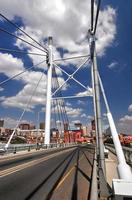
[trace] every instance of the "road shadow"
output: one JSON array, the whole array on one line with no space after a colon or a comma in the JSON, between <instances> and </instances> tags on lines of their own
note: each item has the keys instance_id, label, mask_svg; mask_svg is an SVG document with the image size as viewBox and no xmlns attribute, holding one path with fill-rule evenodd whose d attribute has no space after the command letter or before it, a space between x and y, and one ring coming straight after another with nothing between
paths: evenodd
<instances>
[{"instance_id":1,"label":"road shadow","mask_svg":"<svg viewBox=\"0 0 132 200\"><path fill-rule=\"evenodd\" d=\"M86 179L88 183L88 187L89 187L87 192L88 192L86 199L90 200L88 199L90 199L91 189L92 177L93 171L94 155L95 152L93 147L87 148L89 147L81 147L78 149L77 162L76 160L75 173L74 182L72 191L72 195L71 200L77 200L78 198L78 193L77 195L78 189L78 173L79 171L81 175ZM91 172L89 177L79 166L79 155L81 152L83 156L84 155L85 160L86 159L88 166L89 167L90 165L91 169ZM90 155L91 153L90 158L88 156L86 152L88 152Z\"/></svg>"},{"instance_id":2,"label":"road shadow","mask_svg":"<svg viewBox=\"0 0 132 200\"><path fill-rule=\"evenodd\" d=\"M93 169L92 170L93 164L93 162L92 162L94 159L93 160L91 155L89 160L89 158L87 154L87 151L94 156L94 150L95 149L91 148L90 149L86 147L82 148L83 147L78 147L78 148L73 151L73 152L68 154L57 166L40 184L25 198L25 200L29 200L34 197L34 196L49 180L59 168L61 169L59 173L59 175L52 187L48 192L48 193L43 199L47 200L51 199L59 183L64 175L74 156L76 155L75 166L75 173L73 183L71 196L71 200L77 200L78 196L78 173L80 173L88 182L88 198L86 199L89 199L90 195L91 182L92 178L92 171L90 174L90 178L79 166L79 161L80 155L84 155L84 157L87 161L88 163L88 167L91 166L91 172ZM62 166L63 164L63 169L61 168Z\"/></svg>"},{"instance_id":3,"label":"road shadow","mask_svg":"<svg viewBox=\"0 0 132 200\"><path fill-rule=\"evenodd\" d=\"M82 148L81 150L89 164L90 164L91 167L93 167L93 162L91 162L91 161L86 154ZM94 152L93 152L87 150L91 155L92 153L93 158L94 156ZM93 159L92 158L92 160L93 160Z\"/></svg>"},{"instance_id":4,"label":"road shadow","mask_svg":"<svg viewBox=\"0 0 132 200\"><path fill-rule=\"evenodd\" d=\"M80 148L78 148L77 153L77 157L75 169L75 173L73 186L72 191L71 200L76 200L77 199L78 187L78 183L77 185L78 179L78 172L79 160L79 156Z\"/></svg>"},{"instance_id":5,"label":"road shadow","mask_svg":"<svg viewBox=\"0 0 132 200\"><path fill-rule=\"evenodd\" d=\"M51 198L53 192L56 184L58 184L59 181L67 168L76 152L76 150L72 151L74 152L68 154L57 166L42 182L25 198L25 200L29 200L30 199L40 190L43 185L44 187L44 185L54 174L63 164L67 159L68 161L68 162L65 167L62 173L59 178L60 179L56 181L57 183L56 182L52 189L48 194L46 198L43 199L50 199L50 196ZM51 196L50 195L51 192Z\"/></svg>"},{"instance_id":6,"label":"road shadow","mask_svg":"<svg viewBox=\"0 0 132 200\"><path fill-rule=\"evenodd\" d=\"M76 152L71 156L71 157L66 165L61 173L59 177L52 188L49 192L45 199L45 200L49 200L52 196L55 190L61 179L66 171L74 156Z\"/></svg>"}]
</instances>

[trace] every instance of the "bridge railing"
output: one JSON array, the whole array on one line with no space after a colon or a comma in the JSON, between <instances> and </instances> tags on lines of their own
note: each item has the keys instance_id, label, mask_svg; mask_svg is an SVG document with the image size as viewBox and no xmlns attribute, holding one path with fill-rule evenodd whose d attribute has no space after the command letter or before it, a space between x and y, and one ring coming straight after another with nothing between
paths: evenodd
<instances>
[{"instance_id":1,"label":"bridge railing","mask_svg":"<svg viewBox=\"0 0 132 200\"><path fill-rule=\"evenodd\" d=\"M123 146L122 147L125 157L127 163L132 166L132 148L131 147L127 147ZM116 155L115 149L113 144L107 144L109 143L105 144L106 148L110 150L110 151Z\"/></svg>"},{"instance_id":2,"label":"bridge railing","mask_svg":"<svg viewBox=\"0 0 132 200\"><path fill-rule=\"evenodd\" d=\"M45 144L10 144L6 152L4 153L14 153L14 154L21 151L27 151L36 150L45 149L58 148L62 148L74 146L77 144L75 143L61 143L63 144L55 143L51 143L47 145ZM4 151L5 144L0 144L0 148L1 150L3 149ZM3 151L1 151L1 154L5 152Z\"/></svg>"}]
</instances>

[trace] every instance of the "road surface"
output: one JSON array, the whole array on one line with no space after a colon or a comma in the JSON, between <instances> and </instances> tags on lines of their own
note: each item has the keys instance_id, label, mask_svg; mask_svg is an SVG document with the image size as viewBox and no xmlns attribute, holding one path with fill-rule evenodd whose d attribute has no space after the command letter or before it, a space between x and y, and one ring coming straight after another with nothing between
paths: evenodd
<instances>
[{"instance_id":1,"label":"road surface","mask_svg":"<svg viewBox=\"0 0 132 200\"><path fill-rule=\"evenodd\" d=\"M84 146L80 146L59 151L44 152L39 152L34 154L26 155L21 155L20 157L12 158L0 161L0 200L30 200L28 199L37 200L49 200L47 199L57 200L61 199L66 200L75 199L82 200L89 199L91 182L93 161L94 155L94 147L91 145Z\"/></svg>"}]
</instances>

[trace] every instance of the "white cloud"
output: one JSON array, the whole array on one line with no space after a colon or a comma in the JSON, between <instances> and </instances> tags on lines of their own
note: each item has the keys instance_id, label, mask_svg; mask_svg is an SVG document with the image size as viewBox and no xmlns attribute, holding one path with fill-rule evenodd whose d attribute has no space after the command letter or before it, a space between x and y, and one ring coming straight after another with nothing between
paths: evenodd
<instances>
[{"instance_id":1,"label":"white cloud","mask_svg":"<svg viewBox=\"0 0 132 200\"><path fill-rule=\"evenodd\" d=\"M40 78L42 73L40 72L30 71L26 71L23 75L15 77L14 79L19 80L20 80L25 84L24 86L16 95L7 97L2 97L1 96L0 101L4 101L2 103L3 106L8 107L13 107L24 108L27 104L27 103L31 96L35 87L36 87L37 83L38 82ZM23 63L20 59L14 58L12 55L8 54L4 54L0 53L0 57L1 61L0 66L1 73L5 74L9 78L25 70ZM40 83L34 96L33 97L30 105L29 108L32 109L37 105L39 104L43 104L45 102L46 94L46 80L47 78L45 74L44 73L43 78ZM60 85L64 83L64 79L62 77L58 77L58 81ZM65 84L65 85L62 90L66 90L68 85L69 84ZM0 92L4 90L1 86L0 88ZM60 74L62 73L58 72L59 75L62 75Z\"/></svg>"},{"instance_id":2,"label":"white cloud","mask_svg":"<svg viewBox=\"0 0 132 200\"><path fill-rule=\"evenodd\" d=\"M65 105L70 107L71 106L73 105L69 102L66 102Z\"/></svg>"},{"instance_id":3,"label":"white cloud","mask_svg":"<svg viewBox=\"0 0 132 200\"><path fill-rule=\"evenodd\" d=\"M2 73L9 77L11 77L16 74L21 72L21 70L22 72L24 68L23 63L21 60L22 59L15 58L11 55L10 54L6 54L0 53L0 61L1 59L0 66L0 73ZM19 79L17 76L15 79Z\"/></svg>"},{"instance_id":4,"label":"white cloud","mask_svg":"<svg viewBox=\"0 0 132 200\"><path fill-rule=\"evenodd\" d=\"M107 113L103 113L103 120L106 121L108 121L107 117ZM105 122L105 123L106 123L107 122Z\"/></svg>"},{"instance_id":5,"label":"white cloud","mask_svg":"<svg viewBox=\"0 0 132 200\"><path fill-rule=\"evenodd\" d=\"M63 122L59 120L58 120L55 122L59 125ZM54 119L53 120L54 122Z\"/></svg>"},{"instance_id":6,"label":"white cloud","mask_svg":"<svg viewBox=\"0 0 132 200\"><path fill-rule=\"evenodd\" d=\"M120 118L121 119L118 121L123 122L127 123L132 122L132 116L126 115L124 117Z\"/></svg>"},{"instance_id":7,"label":"white cloud","mask_svg":"<svg viewBox=\"0 0 132 200\"><path fill-rule=\"evenodd\" d=\"M0 101L4 101L5 100L5 96L1 96L0 99Z\"/></svg>"},{"instance_id":8,"label":"white cloud","mask_svg":"<svg viewBox=\"0 0 132 200\"><path fill-rule=\"evenodd\" d=\"M25 83L24 87L15 95L14 96L6 97L2 98L1 101L3 101L2 104L3 106L8 107L15 107L23 109L27 104L28 100L30 99L37 84L39 80L42 75L42 73L41 72L27 71L24 76L21 77L21 81L22 79ZM46 80L47 78L45 74L43 74L43 77L39 84L39 85L31 101L29 108L31 109L35 108L36 105L41 105L45 104L46 100ZM58 79L60 85L64 83L64 79L60 77ZM68 85L66 84L63 90L67 90L66 89Z\"/></svg>"},{"instance_id":9,"label":"white cloud","mask_svg":"<svg viewBox=\"0 0 132 200\"><path fill-rule=\"evenodd\" d=\"M11 0L13 1L5 0L1 0L1 12L11 19L13 19L17 16L21 18L24 25L22 28L37 40L42 43L45 38L49 36L53 36L54 41L53 42L54 46L53 50L54 54L54 58L60 58L60 55L57 50L57 46L63 48L67 50L67 53L65 53L64 57L75 56L81 54L88 54L89 49L88 42L86 38L88 29L90 24L90 4L90 0L77 1L66 0L68 1L60 0L31 0L33 1L27 0L26 1L20 0ZM116 11L109 6L100 11L99 20L97 32L97 44L96 46L98 55L103 55L107 47L111 45L115 37L116 31L115 19L116 15ZM31 72L26 72L24 76L15 78L18 80L22 80L25 84L21 91L20 91L14 96L9 97L3 100L2 105L7 106L23 108L26 104L28 98L30 97L32 90L40 76L40 72L33 72L29 71ZM0 68L1 72L10 77L24 70L24 65L21 59L15 58L9 54L4 54L0 53ZM35 95L32 100L30 108L33 108L37 105L45 102L46 86L46 77L45 75ZM18 46L21 49L28 47L28 51L38 53L42 52L18 40L13 44ZM34 64L42 61L45 57L29 55ZM75 116L79 115L82 111L78 109L73 109L69 108L70 115ZM87 92L78 93L77 95L83 95L87 94L92 97L92 91L90 87ZM59 77L59 81L60 85L65 81L61 76L61 74L58 69ZM36 44L26 37L20 36L24 38L24 39L36 45ZM68 61L67 64L71 62L75 64L79 63L81 61ZM42 63L39 67L46 69L46 65ZM20 35L20 31L16 33ZM63 89L67 89L66 87Z\"/></svg>"},{"instance_id":10,"label":"white cloud","mask_svg":"<svg viewBox=\"0 0 132 200\"><path fill-rule=\"evenodd\" d=\"M73 124L77 123L81 123L80 120L73 120L72 123Z\"/></svg>"},{"instance_id":11,"label":"white cloud","mask_svg":"<svg viewBox=\"0 0 132 200\"><path fill-rule=\"evenodd\" d=\"M87 117L85 113L84 112L81 116L81 118L86 118Z\"/></svg>"},{"instance_id":12,"label":"white cloud","mask_svg":"<svg viewBox=\"0 0 132 200\"><path fill-rule=\"evenodd\" d=\"M8 117L3 118L4 120L4 127L7 128L15 128L18 123L18 120L14 118ZM33 123L26 120L22 120L21 123Z\"/></svg>"},{"instance_id":13,"label":"white cloud","mask_svg":"<svg viewBox=\"0 0 132 200\"><path fill-rule=\"evenodd\" d=\"M7 97L1 97L2 105L8 107L13 107L24 108L26 105L28 100L32 94L35 87L37 83L40 78L41 74L40 72L26 71L24 74L24 76L18 76L14 78L17 80L22 80L25 85L16 95ZM0 53L0 58L1 62L0 63L0 67L1 73L5 74L9 78L25 70L23 63L21 60L22 59L18 59L9 54L4 54ZM32 102L30 106L30 108L34 108L33 107L41 102L43 102L46 100L41 96L45 96L46 84L46 76L44 73L43 80L39 85L39 88L38 88L36 93L32 100ZM0 87L1 92L4 89Z\"/></svg>"},{"instance_id":14,"label":"white cloud","mask_svg":"<svg viewBox=\"0 0 132 200\"><path fill-rule=\"evenodd\" d=\"M97 51L99 55L103 55L104 54L107 47L111 45L115 37L116 32L116 28L115 23L116 11L111 7L110 6L106 7L101 13L100 11L99 20L97 32Z\"/></svg>"},{"instance_id":15,"label":"white cloud","mask_svg":"<svg viewBox=\"0 0 132 200\"><path fill-rule=\"evenodd\" d=\"M5 117L7 118L4 118L4 127L7 128L15 128L18 122L17 120L9 117Z\"/></svg>"},{"instance_id":16,"label":"white cloud","mask_svg":"<svg viewBox=\"0 0 132 200\"><path fill-rule=\"evenodd\" d=\"M93 96L92 93L92 88L88 87L88 90L83 92L80 92L75 95L79 96Z\"/></svg>"},{"instance_id":17,"label":"white cloud","mask_svg":"<svg viewBox=\"0 0 132 200\"><path fill-rule=\"evenodd\" d=\"M128 108L128 111L132 112L132 104L130 104Z\"/></svg>"},{"instance_id":18,"label":"white cloud","mask_svg":"<svg viewBox=\"0 0 132 200\"><path fill-rule=\"evenodd\" d=\"M132 133L132 116L130 115L125 115L124 117L120 118L118 125L117 123L118 132L122 132L128 134Z\"/></svg>"},{"instance_id":19,"label":"white cloud","mask_svg":"<svg viewBox=\"0 0 132 200\"><path fill-rule=\"evenodd\" d=\"M5 88L0 87L0 91L1 93L4 89Z\"/></svg>"},{"instance_id":20,"label":"white cloud","mask_svg":"<svg viewBox=\"0 0 132 200\"><path fill-rule=\"evenodd\" d=\"M78 100L77 103L79 105L85 105L85 101L81 100Z\"/></svg>"},{"instance_id":21,"label":"white cloud","mask_svg":"<svg viewBox=\"0 0 132 200\"><path fill-rule=\"evenodd\" d=\"M78 117L79 118L83 110L80 108L76 108L68 107L66 106L67 115L70 117L74 117L72 118Z\"/></svg>"},{"instance_id":22,"label":"white cloud","mask_svg":"<svg viewBox=\"0 0 132 200\"><path fill-rule=\"evenodd\" d=\"M29 77L25 79L26 78L22 77L24 78L27 83L23 88L21 91L20 91L14 96L7 97L2 103L3 106L10 107L16 107L24 109L27 104L27 103L31 97L33 93L33 92L36 87L38 81L42 75L41 72L25 72L27 73L26 76ZM39 85L39 86L36 91L33 97L30 106L28 107L32 109L36 106L34 105L43 104L45 102L46 90L46 80L45 82L46 75L43 75L43 78Z\"/></svg>"},{"instance_id":23,"label":"white cloud","mask_svg":"<svg viewBox=\"0 0 132 200\"><path fill-rule=\"evenodd\" d=\"M106 117L107 117L107 113L103 113L103 116Z\"/></svg>"},{"instance_id":24,"label":"white cloud","mask_svg":"<svg viewBox=\"0 0 132 200\"><path fill-rule=\"evenodd\" d=\"M68 117L76 118L77 116L79 118L83 110L84 109L78 108L73 108L71 104L66 104L65 108L66 110L66 114L67 112ZM61 109L61 105L62 104L58 105L59 110L61 110L60 107ZM55 110L57 110L57 107L55 107ZM52 109L52 112L54 112L54 109Z\"/></svg>"},{"instance_id":25,"label":"white cloud","mask_svg":"<svg viewBox=\"0 0 132 200\"><path fill-rule=\"evenodd\" d=\"M109 69L113 69L114 68L118 65L118 62L114 61L115 62L110 63L108 66Z\"/></svg>"},{"instance_id":26,"label":"white cloud","mask_svg":"<svg viewBox=\"0 0 132 200\"><path fill-rule=\"evenodd\" d=\"M54 46L62 47L66 49L71 53L88 53L88 43L86 37L87 31L90 26L90 0L85 0L81 1L77 0L76 1L66 0L68 1L60 0L31 0L33 1L27 0L28 1L19 0L19 5L17 0L12 0L11 2L8 0L1 0L1 12L6 15L12 20L16 16L21 17L23 22L25 26L25 31L28 27L30 33L32 32L34 35L34 29L36 33L34 37L35 37L41 41L45 37L53 35L54 41ZM108 6L103 9L100 13L97 34L97 50L98 54L102 55L105 51L108 46L110 46L115 37L116 31L115 21L116 11L112 7Z\"/></svg>"},{"instance_id":27,"label":"white cloud","mask_svg":"<svg viewBox=\"0 0 132 200\"><path fill-rule=\"evenodd\" d=\"M86 117L90 120L93 120L94 117L90 115L89 115Z\"/></svg>"}]
</instances>

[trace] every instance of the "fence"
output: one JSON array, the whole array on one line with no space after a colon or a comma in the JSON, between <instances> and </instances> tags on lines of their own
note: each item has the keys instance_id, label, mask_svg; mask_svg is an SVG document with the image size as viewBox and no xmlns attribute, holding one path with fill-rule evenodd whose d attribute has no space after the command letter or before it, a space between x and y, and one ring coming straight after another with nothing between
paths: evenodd
<instances>
[{"instance_id":1,"label":"fence","mask_svg":"<svg viewBox=\"0 0 132 200\"><path fill-rule=\"evenodd\" d=\"M122 146L122 147L126 160L127 163L132 166L132 148ZM113 144L107 144L109 143L105 144L106 148L108 149L115 154L116 154L116 152Z\"/></svg>"},{"instance_id":2,"label":"fence","mask_svg":"<svg viewBox=\"0 0 132 200\"><path fill-rule=\"evenodd\" d=\"M30 151L34 149L35 150L46 149L57 148L61 148L74 146L77 144L75 143L64 143L60 144L56 143L51 143L47 145L43 144L10 144L7 150L4 150L5 144L0 144L1 155L3 153L16 153L20 151Z\"/></svg>"}]
</instances>

